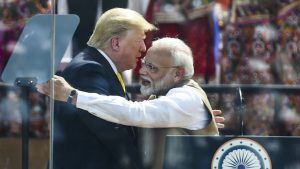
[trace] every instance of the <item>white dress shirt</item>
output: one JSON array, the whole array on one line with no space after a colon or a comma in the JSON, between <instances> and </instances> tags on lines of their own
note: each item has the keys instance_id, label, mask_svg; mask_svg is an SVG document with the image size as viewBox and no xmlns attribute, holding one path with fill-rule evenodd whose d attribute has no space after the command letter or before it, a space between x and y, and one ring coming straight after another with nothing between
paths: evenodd
<instances>
[{"instance_id":1,"label":"white dress shirt","mask_svg":"<svg viewBox=\"0 0 300 169\"><path fill-rule=\"evenodd\" d=\"M147 128L165 128L176 127L194 130L205 128L210 120L209 114L204 105L198 93L189 88L180 87L171 89L166 95L153 100L147 100L140 102L129 101L119 96L108 96L78 91L76 107L89 111L91 114L108 121L125 125L142 127Z\"/></svg>"}]
</instances>

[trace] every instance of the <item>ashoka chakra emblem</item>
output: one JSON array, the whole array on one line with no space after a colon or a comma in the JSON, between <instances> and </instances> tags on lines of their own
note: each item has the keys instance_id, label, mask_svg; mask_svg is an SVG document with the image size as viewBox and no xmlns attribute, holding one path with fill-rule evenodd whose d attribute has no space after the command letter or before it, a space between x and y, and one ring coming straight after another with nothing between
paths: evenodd
<instances>
[{"instance_id":1,"label":"ashoka chakra emblem","mask_svg":"<svg viewBox=\"0 0 300 169\"><path fill-rule=\"evenodd\" d=\"M215 153L211 164L211 169L272 169L271 161L269 156L265 149L258 143L252 140L244 138L237 138L228 141L221 146L219 148Z\"/></svg>"}]
</instances>

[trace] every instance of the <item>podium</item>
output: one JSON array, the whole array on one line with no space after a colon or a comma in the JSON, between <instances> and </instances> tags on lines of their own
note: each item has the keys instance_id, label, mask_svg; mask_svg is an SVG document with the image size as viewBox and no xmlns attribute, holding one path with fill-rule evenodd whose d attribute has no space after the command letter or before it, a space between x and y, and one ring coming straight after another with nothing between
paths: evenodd
<instances>
[{"instance_id":1,"label":"podium","mask_svg":"<svg viewBox=\"0 0 300 169\"><path fill-rule=\"evenodd\" d=\"M68 45L71 40L79 22L79 17L75 15L53 15L55 14L43 15L39 14L34 16L29 20L27 22L22 32L10 58L4 69L1 77L3 81L9 85L14 85L21 88L21 97L26 103L21 107L22 121L22 169L28 169L28 160L29 124L28 96L30 91L37 83L41 83L47 81L52 77L59 65Z\"/></svg>"},{"instance_id":2,"label":"podium","mask_svg":"<svg viewBox=\"0 0 300 169\"><path fill-rule=\"evenodd\" d=\"M243 169L278 169L299 168L300 166L300 143L300 137L290 137L272 136L268 137L256 136L167 136L166 141L164 163L164 169Z\"/></svg>"}]
</instances>

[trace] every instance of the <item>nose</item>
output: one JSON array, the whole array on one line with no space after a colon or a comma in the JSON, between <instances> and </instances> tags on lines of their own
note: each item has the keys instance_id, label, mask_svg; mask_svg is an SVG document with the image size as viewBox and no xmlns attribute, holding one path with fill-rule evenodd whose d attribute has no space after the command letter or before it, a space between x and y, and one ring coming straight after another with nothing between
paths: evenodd
<instances>
[{"instance_id":1,"label":"nose","mask_svg":"<svg viewBox=\"0 0 300 169\"><path fill-rule=\"evenodd\" d=\"M146 46L144 40L141 45L141 52L145 52L146 50Z\"/></svg>"},{"instance_id":2,"label":"nose","mask_svg":"<svg viewBox=\"0 0 300 169\"><path fill-rule=\"evenodd\" d=\"M140 71L139 69L139 74L142 75L146 75L147 73L146 67L145 66L141 66Z\"/></svg>"}]
</instances>

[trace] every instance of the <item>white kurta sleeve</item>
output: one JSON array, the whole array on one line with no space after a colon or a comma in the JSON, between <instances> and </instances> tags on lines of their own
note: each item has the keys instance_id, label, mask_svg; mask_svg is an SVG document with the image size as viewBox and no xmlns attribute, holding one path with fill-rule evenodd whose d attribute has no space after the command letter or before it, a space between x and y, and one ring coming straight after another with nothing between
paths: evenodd
<instances>
[{"instance_id":1,"label":"white kurta sleeve","mask_svg":"<svg viewBox=\"0 0 300 169\"><path fill-rule=\"evenodd\" d=\"M147 128L160 128L177 127L195 130L204 128L210 119L210 117L199 95L190 89L182 88L176 88L169 91L166 96L162 96L156 99L137 102L129 101L119 96L107 96L79 91L78 94L76 106L81 109L83 109L98 117L108 121L125 125L135 126Z\"/></svg>"}]
</instances>

